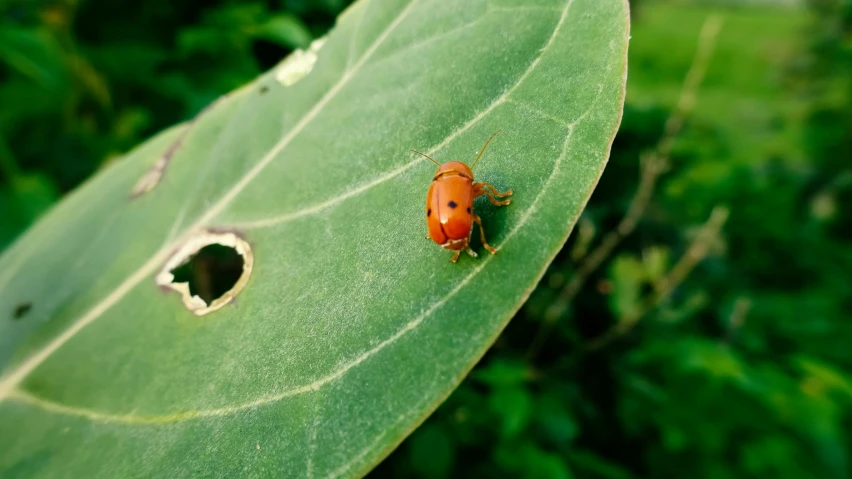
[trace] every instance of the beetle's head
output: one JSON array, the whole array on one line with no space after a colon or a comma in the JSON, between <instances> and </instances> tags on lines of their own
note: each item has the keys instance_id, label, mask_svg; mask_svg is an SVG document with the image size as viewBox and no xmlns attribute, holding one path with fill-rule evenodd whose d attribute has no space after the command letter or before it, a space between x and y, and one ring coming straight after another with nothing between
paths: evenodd
<instances>
[{"instance_id":1,"label":"beetle's head","mask_svg":"<svg viewBox=\"0 0 852 479\"><path fill-rule=\"evenodd\" d=\"M464 163L459 161L450 161L440 165L437 170L435 176L444 175L454 173L469 177L469 178L473 179L473 175L472 171L470 167Z\"/></svg>"}]
</instances>

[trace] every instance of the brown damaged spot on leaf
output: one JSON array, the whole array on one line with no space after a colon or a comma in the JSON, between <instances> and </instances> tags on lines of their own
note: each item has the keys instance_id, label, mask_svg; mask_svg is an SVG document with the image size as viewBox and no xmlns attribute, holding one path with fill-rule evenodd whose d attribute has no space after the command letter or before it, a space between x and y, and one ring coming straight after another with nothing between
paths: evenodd
<instances>
[{"instance_id":1,"label":"brown damaged spot on leaf","mask_svg":"<svg viewBox=\"0 0 852 479\"><path fill-rule=\"evenodd\" d=\"M186 137L193 128L200 117L221 101L225 97L220 97L204 108L191 120L178 137L158 159L154 165L140 178L134 186L131 193L131 199L135 199L153 190L161 181L166 169L172 158L182 144Z\"/></svg>"},{"instance_id":2,"label":"brown damaged spot on leaf","mask_svg":"<svg viewBox=\"0 0 852 479\"><path fill-rule=\"evenodd\" d=\"M253 269L253 255L250 245L242 238L233 232L227 232L207 230L194 235L185 242L175 251L156 276L155 281L157 285L165 289L178 292L185 307L196 315L201 316L215 311L232 302L246 285ZM208 303L192 290L190 282L176 280L175 270L188 263L204 248L213 245L232 249L242 258L242 273L230 289Z\"/></svg>"},{"instance_id":3,"label":"brown damaged spot on leaf","mask_svg":"<svg viewBox=\"0 0 852 479\"><path fill-rule=\"evenodd\" d=\"M134 199L152 190L160 181L171 157L180 142L178 141L169 148L166 153L162 155L152 167L141 177L132 190L131 198ZM184 134L180 135L182 139Z\"/></svg>"}]
</instances>

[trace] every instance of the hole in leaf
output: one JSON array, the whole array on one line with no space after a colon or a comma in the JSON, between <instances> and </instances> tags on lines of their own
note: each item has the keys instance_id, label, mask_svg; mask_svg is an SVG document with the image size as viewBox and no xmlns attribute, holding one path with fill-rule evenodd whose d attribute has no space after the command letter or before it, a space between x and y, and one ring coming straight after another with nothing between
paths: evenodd
<instances>
[{"instance_id":1,"label":"hole in leaf","mask_svg":"<svg viewBox=\"0 0 852 479\"><path fill-rule=\"evenodd\" d=\"M232 289L242 274L243 262L242 256L233 248L216 244L203 247L185 263L172 270L174 281L179 283L184 282L188 283L190 294L199 297L208 304Z\"/></svg>"},{"instance_id":2,"label":"hole in leaf","mask_svg":"<svg viewBox=\"0 0 852 479\"><path fill-rule=\"evenodd\" d=\"M175 252L156 277L157 284L167 289L173 290L181 294L184 305L196 315L204 315L220 308L231 302L246 284L251 273L253 264L253 256L249 244L234 233L225 233L203 232L191 238Z\"/></svg>"},{"instance_id":3,"label":"hole in leaf","mask_svg":"<svg viewBox=\"0 0 852 479\"><path fill-rule=\"evenodd\" d=\"M18 304L13 311L13 319L17 320L21 319L29 313L32 308L32 303L28 302Z\"/></svg>"}]
</instances>

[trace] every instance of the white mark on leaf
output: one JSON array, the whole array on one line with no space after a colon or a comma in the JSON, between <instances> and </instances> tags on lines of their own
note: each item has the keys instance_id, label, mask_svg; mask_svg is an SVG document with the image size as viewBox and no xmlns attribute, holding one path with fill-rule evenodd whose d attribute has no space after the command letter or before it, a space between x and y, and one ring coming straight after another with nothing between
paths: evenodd
<instances>
[{"instance_id":1,"label":"white mark on leaf","mask_svg":"<svg viewBox=\"0 0 852 479\"><path fill-rule=\"evenodd\" d=\"M216 409L183 412L154 416L138 416L134 414L112 414L64 405L36 397L22 390L13 390L10 396L21 402L27 403L55 413L85 417L95 421L107 422L153 424L164 423L171 423L207 417L216 417L229 415L236 412L264 406L292 396L318 391L324 386L344 376L350 371L423 324L425 320L459 293L490 263L494 256L490 254L444 296L432 303L430 307L406 324L391 336L343 364L333 372L308 384L260 397L250 402ZM561 153L555 162L551 173L530 206L522 213L518 221L499 244L494 245L499 249L509 242L527 223L538 209L539 203L555 177L561 173L561 165L567 156L574 128L586 117L593 107L594 102L590 109L569 125Z\"/></svg>"},{"instance_id":2,"label":"white mark on leaf","mask_svg":"<svg viewBox=\"0 0 852 479\"><path fill-rule=\"evenodd\" d=\"M334 206L348 199L394 178L419 164L422 160L418 157L405 164L373 180L348 191L343 192L330 199L316 205L304 208L298 211L255 220L237 223L236 226L242 229L264 228L310 215ZM480 123L480 121L509 100L512 95L536 68L545 52L551 47L568 16L573 0L570 0L564 8L556 26L547 42L539 51L539 55L535 58L512 86L507 89L485 108L480 111L463 125L446 137L438 144L427 150L426 154L431 156L445 147L458 137Z\"/></svg>"},{"instance_id":3,"label":"white mark on leaf","mask_svg":"<svg viewBox=\"0 0 852 479\"><path fill-rule=\"evenodd\" d=\"M298 49L289 55L276 70L275 75L278 82L285 86L291 86L309 73L313 68L318 58L318 52L325 42L327 38L323 37L313 41L307 50Z\"/></svg>"},{"instance_id":4,"label":"white mark on leaf","mask_svg":"<svg viewBox=\"0 0 852 479\"><path fill-rule=\"evenodd\" d=\"M216 217L256 176L260 174L306 125L310 123L363 66L391 33L406 17L418 1L412 0L365 52L362 57L351 69L346 71L336 84L310 109L294 127L290 130L229 190L187 229L186 238L190 237ZM32 371L80 331L98 318L124 297L130 291L156 270L157 266L170 257L170 250L164 247L106 296L55 338L25 360L16 368L0 379L0 401L14 393L18 384ZM59 407L59 410L76 409Z\"/></svg>"},{"instance_id":5,"label":"white mark on leaf","mask_svg":"<svg viewBox=\"0 0 852 479\"><path fill-rule=\"evenodd\" d=\"M225 96L218 98L201 110L183 129L177 138L149 169L137 182L134 186L131 192L131 198L137 198L153 190L161 181L167 167L189 133L193 128L200 117L221 101Z\"/></svg>"},{"instance_id":6,"label":"white mark on leaf","mask_svg":"<svg viewBox=\"0 0 852 479\"><path fill-rule=\"evenodd\" d=\"M103 313L149 273L150 268L169 257L167 251L161 251L69 329L0 383L0 399L7 397L56 413L84 417L95 421L129 423L171 423L199 418L224 416L239 411L260 407L295 395L318 390L323 386L342 377L349 371L416 328L431 314L446 303L462 289L490 262L491 256L482 261L473 271L445 296L433 304L416 318L410 321L390 337L354 358L337 370L306 385L260 397L250 402L216 409L181 412L159 416L138 416L133 412L124 415L105 413L61 404L36 397L15 387L22 378L77 332ZM196 224L200 225L212 218L255 177L304 125L310 121L371 55L376 48L412 7L413 1L373 45L352 70L348 71L340 81L300 122L297 126L287 135L221 200L210 209ZM558 172L567 152L570 135L576 125L580 123L593 108L594 104L587 111L568 125L569 134L566 138L561 155L557 159L552 173L535 199L501 243L505 244L526 224L537 209L540 198ZM518 81L494 102L434 148L440 149L486 116L505 100L521 84L540 61L540 55L530 65ZM410 168L413 163L409 163L375 181L357 188L345 197L351 197L387 180ZM287 216L301 217L335 205L346 198L334 200ZM563 11L558 24L547 44L541 50L542 55L549 48L564 22L573 0L570 0Z\"/></svg>"}]
</instances>

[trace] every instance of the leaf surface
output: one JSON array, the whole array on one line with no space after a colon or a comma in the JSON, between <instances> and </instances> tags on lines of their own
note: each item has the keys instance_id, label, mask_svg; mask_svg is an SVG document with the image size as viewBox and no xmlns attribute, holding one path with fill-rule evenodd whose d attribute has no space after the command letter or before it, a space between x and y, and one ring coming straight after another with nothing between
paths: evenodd
<instances>
[{"instance_id":1,"label":"leaf surface","mask_svg":"<svg viewBox=\"0 0 852 479\"><path fill-rule=\"evenodd\" d=\"M91 179L52 210L0 257L0 475L7 477L357 477L381 460L453 390L516 312L565 241L604 168L624 100L628 22L626 1L619 0L372 0L350 6L327 39L211 105L194 120L161 133ZM473 247L481 256L449 263L452 253L425 239L425 195L436 166L408 151L414 147L440 160L474 161L486 138L502 128L475 169L476 179L515 191L512 204L498 209L482 197L474 202L489 241L500 253L488 255L474 234ZM175 257L204 235L226 235L232 243L250 248L252 264L239 293L208 314L197 316L160 280Z\"/></svg>"}]
</instances>

